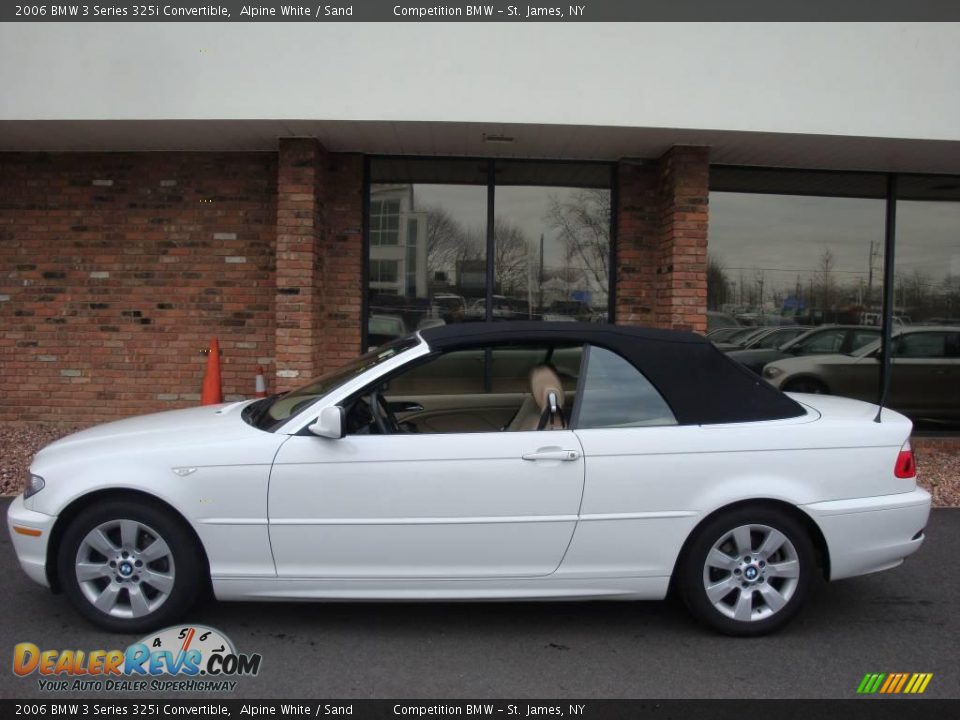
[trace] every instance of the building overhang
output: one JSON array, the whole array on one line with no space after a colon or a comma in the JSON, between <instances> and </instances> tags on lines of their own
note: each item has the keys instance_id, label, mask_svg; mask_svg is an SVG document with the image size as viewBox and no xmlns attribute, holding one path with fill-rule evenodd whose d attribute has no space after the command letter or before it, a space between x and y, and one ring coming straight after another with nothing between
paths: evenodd
<instances>
[{"instance_id":1,"label":"building overhang","mask_svg":"<svg viewBox=\"0 0 960 720\"><path fill-rule=\"evenodd\" d=\"M695 129L468 122L300 120L0 120L0 152L275 151L280 137L316 137L329 151L398 155L528 158L613 161L625 158L657 158L674 145L709 146L711 163L720 164L818 169L960 174L960 141Z\"/></svg>"}]
</instances>

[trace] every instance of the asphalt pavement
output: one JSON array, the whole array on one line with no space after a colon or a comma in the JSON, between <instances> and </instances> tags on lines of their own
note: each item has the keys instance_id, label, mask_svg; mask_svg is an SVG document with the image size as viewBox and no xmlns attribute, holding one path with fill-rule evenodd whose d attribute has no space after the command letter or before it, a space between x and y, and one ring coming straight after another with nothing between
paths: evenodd
<instances>
[{"instance_id":1,"label":"asphalt pavement","mask_svg":"<svg viewBox=\"0 0 960 720\"><path fill-rule=\"evenodd\" d=\"M232 639L239 652L263 654L260 675L242 679L233 693L180 694L182 698L615 698L851 698L866 672L933 672L925 698L960 698L960 509L934 510L923 548L898 569L821 586L799 617L780 633L755 640L722 637L694 623L677 603L659 602L514 603L232 603L204 602L186 620L216 627ZM0 646L0 698L55 697L39 691L36 674L22 680L11 672L14 644L31 641L43 649L122 649L138 638L101 632L79 617L64 599L29 581L18 566L5 530L0 537L0 576L4 581ZM131 697L122 693L70 693L77 697Z\"/></svg>"}]
</instances>

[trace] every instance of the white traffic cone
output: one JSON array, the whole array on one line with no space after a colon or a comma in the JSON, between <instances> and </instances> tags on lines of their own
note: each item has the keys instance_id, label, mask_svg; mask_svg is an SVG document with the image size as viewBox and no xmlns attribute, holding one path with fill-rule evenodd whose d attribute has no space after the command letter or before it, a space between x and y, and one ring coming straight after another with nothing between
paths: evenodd
<instances>
[{"instance_id":1,"label":"white traffic cone","mask_svg":"<svg viewBox=\"0 0 960 720\"><path fill-rule=\"evenodd\" d=\"M258 370L255 383L255 398L262 398L267 397L265 380L262 366L258 366Z\"/></svg>"}]
</instances>

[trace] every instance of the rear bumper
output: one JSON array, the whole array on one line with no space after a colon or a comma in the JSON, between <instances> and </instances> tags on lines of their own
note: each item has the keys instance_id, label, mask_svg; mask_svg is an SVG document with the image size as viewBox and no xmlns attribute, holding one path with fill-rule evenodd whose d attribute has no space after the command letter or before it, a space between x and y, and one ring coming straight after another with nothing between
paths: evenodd
<instances>
[{"instance_id":1,"label":"rear bumper","mask_svg":"<svg viewBox=\"0 0 960 720\"><path fill-rule=\"evenodd\" d=\"M22 494L15 498L9 507L7 515L8 528L17 557L24 572L34 581L45 586L49 586L46 571L47 546L56 517L29 510L25 507Z\"/></svg>"},{"instance_id":2,"label":"rear bumper","mask_svg":"<svg viewBox=\"0 0 960 720\"><path fill-rule=\"evenodd\" d=\"M809 504L802 507L817 523L824 535L830 556L830 579L834 580L876 572L897 566L907 557L918 550L924 539L923 531L927 523L931 505L931 497L925 490L918 488L912 492Z\"/></svg>"}]
</instances>

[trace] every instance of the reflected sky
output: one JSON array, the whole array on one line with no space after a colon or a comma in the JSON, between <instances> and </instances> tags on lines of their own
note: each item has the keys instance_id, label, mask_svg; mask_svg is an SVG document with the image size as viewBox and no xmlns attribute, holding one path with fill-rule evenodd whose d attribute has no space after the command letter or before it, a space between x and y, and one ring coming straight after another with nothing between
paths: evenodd
<instances>
[{"instance_id":1,"label":"reflected sky","mask_svg":"<svg viewBox=\"0 0 960 720\"><path fill-rule=\"evenodd\" d=\"M755 268L762 268L774 286L791 287L799 276L802 284L818 271L818 262L825 248L829 248L834 256L834 268L839 282L866 281L871 240L881 254L874 261L874 283L882 271L882 247L884 235L885 204L882 200L711 192L710 197L709 253L722 263L733 280L742 268L749 282L753 280ZM897 271L906 273L918 270L938 284L947 273L960 277L960 202L901 201L898 205Z\"/></svg>"}]
</instances>

